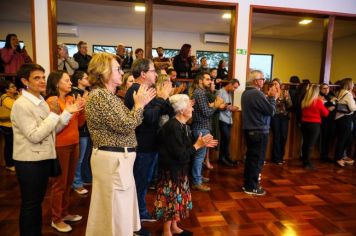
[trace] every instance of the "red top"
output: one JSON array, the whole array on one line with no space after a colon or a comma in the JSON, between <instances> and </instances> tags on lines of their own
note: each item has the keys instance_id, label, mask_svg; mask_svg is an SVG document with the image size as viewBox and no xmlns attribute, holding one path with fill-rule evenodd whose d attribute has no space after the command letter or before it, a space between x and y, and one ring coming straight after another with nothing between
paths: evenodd
<instances>
[{"instance_id":1,"label":"red top","mask_svg":"<svg viewBox=\"0 0 356 236\"><path fill-rule=\"evenodd\" d=\"M321 117L325 117L328 116L329 112L329 111L324 105L322 100L318 99L316 99L312 104L311 106L307 107L302 109L302 122L319 123L321 123Z\"/></svg>"}]
</instances>

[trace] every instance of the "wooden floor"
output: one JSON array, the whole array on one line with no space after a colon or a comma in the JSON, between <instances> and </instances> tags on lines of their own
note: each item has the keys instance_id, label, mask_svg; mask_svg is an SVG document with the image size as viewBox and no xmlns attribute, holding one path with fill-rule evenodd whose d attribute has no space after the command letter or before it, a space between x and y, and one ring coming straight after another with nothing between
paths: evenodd
<instances>
[{"instance_id":1,"label":"wooden floor","mask_svg":"<svg viewBox=\"0 0 356 236\"><path fill-rule=\"evenodd\" d=\"M216 164L213 170L204 174L211 179L212 192L204 193L193 191L193 210L189 218L182 222L182 226L194 232L194 235L222 235L226 236L237 235L284 235L288 236L301 235L356 235L356 174L354 166L342 169L332 164L316 163L318 168L316 171L306 171L301 168L298 162L294 161L282 166L271 164L266 164L263 171L262 185L267 191L267 195L262 197L255 197L244 194L241 190L242 181L243 165L233 168L222 167ZM20 195L15 174L0 168L0 236L13 236L18 235L18 220L20 200ZM57 235L85 235L86 222L90 199L90 195L82 197L73 192L71 200L72 213L84 215L84 220L74 225L72 233L64 234L55 232L50 226L49 201L48 193L43 206L44 210L43 230L44 236ZM145 223L145 227L149 229L153 235L160 235L161 223ZM148 206L152 207L154 192L149 192L148 199Z\"/></svg>"}]
</instances>

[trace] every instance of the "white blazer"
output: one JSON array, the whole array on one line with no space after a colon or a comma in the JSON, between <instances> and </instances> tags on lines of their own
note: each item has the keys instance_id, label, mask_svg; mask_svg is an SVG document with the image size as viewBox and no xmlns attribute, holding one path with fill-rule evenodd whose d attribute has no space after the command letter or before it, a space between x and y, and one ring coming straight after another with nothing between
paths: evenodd
<instances>
[{"instance_id":1,"label":"white blazer","mask_svg":"<svg viewBox=\"0 0 356 236\"><path fill-rule=\"evenodd\" d=\"M22 94L15 102L12 109L10 119L11 117L14 138L13 159L19 161L38 161L56 158L55 143L56 132L58 132L64 128L69 122L72 116L66 109L60 116L50 111L49 107L43 97L39 98L24 90L23 89Z\"/></svg>"}]
</instances>

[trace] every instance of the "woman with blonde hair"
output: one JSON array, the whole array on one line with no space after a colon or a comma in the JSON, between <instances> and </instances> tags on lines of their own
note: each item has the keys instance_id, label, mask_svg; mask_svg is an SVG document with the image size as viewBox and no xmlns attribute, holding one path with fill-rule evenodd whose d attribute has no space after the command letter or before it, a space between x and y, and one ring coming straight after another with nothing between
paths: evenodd
<instances>
[{"instance_id":1,"label":"woman with blonde hair","mask_svg":"<svg viewBox=\"0 0 356 236\"><path fill-rule=\"evenodd\" d=\"M319 85L313 84L308 89L301 103L302 115L301 122L302 120L301 129L303 138L302 151L302 157L303 165L305 169L314 169L314 167L310 161L310 154L319 136L320 132L321 117L325 117L329 115L329 110L324 106L323 102L319 97Z\"/></svg>"},{"instance_id":2,"label":"woman with blonde hair","mask_svg":"<svg viewBox=\"0 0 356 236\"><path fill-rule=\"evenodd\" d=\"M354 84L351 78L346 78L342 80L341 89L338 95L338 103L347 105L348 111L342 112L337 110L335 118L336 122L336 136L337 134L335 149L335 156L336 162L339 166L343 167L346 165L352 165L354 162L354 160L346 156L345 152L348 145L352 140L352 126L353 124L352 115L356 109L356 105L352 92Z\"/></svg>"},{"instance_id":3,"label":"woman with blonde hair","mask_svg":"<svg viewBox=\"0 0 356 236\"><path fill-rule=\"evenodd\" d=\"M90 94L85 107L88 128L93 142L93 150L91 158L91 162L93 179L93 184L86 234L88 236L132 235L141 228L133 168L136 156L136 150L137 142L135 134L136 127L142 123L143 117L143 108L154 98L156 94L154 89L150 89L145 85L141 85L137 92L133 93L134 107L130 110L126 107L122 101L116 94L116 88L122 84L122 76L123 72L114 56L108 53L99 53L94 56L90 62L88 68L89 81L96 88Z\"/></svg>"}]
</instances>

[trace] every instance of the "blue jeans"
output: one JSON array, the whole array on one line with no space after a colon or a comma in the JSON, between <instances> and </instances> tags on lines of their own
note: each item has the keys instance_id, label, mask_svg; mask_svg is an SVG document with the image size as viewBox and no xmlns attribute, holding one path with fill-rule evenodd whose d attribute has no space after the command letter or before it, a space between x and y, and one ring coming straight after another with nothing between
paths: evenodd
<instances>
[{"instance_id":1,"label":"blue jeans","mask_svg":"<svg viewBox=\"0 0 356 236\"><path fill-rule=\"evenodd\" d=\"M137 194L139 209L140 217L141 219L147 217L148 213L146 206L146 201L145 196L146 198L147 190L148 186L152 179L155 166L157 165L158 157L158 153L156 152L146 152L148 153L137 152L135 161L134 166L134 175L137 192Z\"/></svg>"},{"instance_id":2,"label":"blue jeans","mask_svg":"<svg viewBox=\"0 0 356 236\"><path fill-rule=\"evenodd\" d=\"M247 149L246 156L244 172L244 186L247 190L251 190L255 189L259 186L259 182L258 178L262 170L265 158L267 144L268 142L268 133L262 133L257 131L251 131L245 130L245 136Z\"/></svg>"},{"instance_id":3,"label":"blue jeans","mask_svg":"<svg viewBox=\"0 0 356 236\"><path fill-rule=\"evenodd\" d=\"M85 167L84 164L83 160L89 156L88 153L88 145L90 145L90 137L80 137L79 141L79 145L80 151L79 158L76 169L73 184L73 188L77 189L78 188L83 187L83 181L82 174L86 176L88 176L88 173L86 173L88 168ZM87 163L89 162L84 162ZM83 169L83 174L82 172Z\"/></svg>"},{"instance_id":4,"label":"blue jeans","mask_svg":"<svg viewBox=\"0 0 356 236\"><path fill-rule=\"evenodd\" d=\"M219 122L220 132L221 133L220 146L219 160L226 159L228 160L231 159L230 154L230 144L231 130L232 124L229 124L220 120Z\"/></svg>"},{"instance_id":5,"label":"blue jeans","mask_svg":"<svg viewBox=\"0 0 356 236\"><path fill-rule=\"evenodd\" d=\"M198 185L202 184L202 165L206 155L207 149L206 147L205 147L198 149L193 160L192 171L192 175L193 185ZM198 130L193 130L193 135L196 141L199 136L200 132L202 135L203 136L210 133L211 132L207 129L202 129Z\"/></svg>"}]
</instances>

